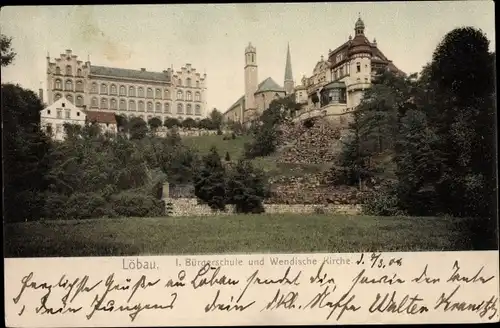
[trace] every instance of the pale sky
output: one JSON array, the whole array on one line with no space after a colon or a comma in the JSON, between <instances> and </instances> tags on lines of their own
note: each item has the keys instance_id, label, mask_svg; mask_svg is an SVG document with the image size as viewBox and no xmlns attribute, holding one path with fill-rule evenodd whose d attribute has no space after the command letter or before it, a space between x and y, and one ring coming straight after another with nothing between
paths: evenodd
<instances>
[{"instance_id":1,"label":"pale sky","mask_svg":"<svg viewBox=\"0 0 500 328\"><path fill-rule=\"evenodd\" d=\"M0 15L1 33L13 38L13 47L18 54L12 66L2 69L2 83L12 82L35 91L42 87L46 94L46 56L48 52L52 58L70 49L84 62L89 54L91 63L95 65L136 69L145 68L149 71L162 71L172 66L177 70L188 62L201 73L207 72L207 104L209 109L214 107L223 112L244 93L244 50L250 41L257 49L259 83L269 76L283 86L287 42L290 46L294 79L298 85L303 75L310 76L321 55L327 56L329 49L334 49L354 34L354 25L359 12L366 25L365 34L370 40L376 38L379 48L399 68L407 73L417 72L429 61L436 46L446 33L457 27L470 26L482 29L490 41L490 51L495 49L494 2L490 1L409 2L367 3L314 3L153 5L2 7Z\"/></svg>"}]
</instances>

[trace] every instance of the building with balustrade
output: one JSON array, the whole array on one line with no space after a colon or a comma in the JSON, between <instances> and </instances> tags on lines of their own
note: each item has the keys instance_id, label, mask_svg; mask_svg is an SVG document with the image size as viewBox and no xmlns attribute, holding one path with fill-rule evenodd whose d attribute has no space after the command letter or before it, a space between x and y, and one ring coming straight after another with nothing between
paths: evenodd
<instances>
[{"instance_id":1,"label":"building with balustrade","mask_svg":"<svg viewBox=\"0 0 500 328\"><path fill-rule=\"evenodd\" d=\"M354 26L354 38L350 35L347 41L333 50L329 50L327 60L322 56L316 64L310 77L303 77L300 85L295 88L296 101L302 105L302 109L295 113L295 120L302 120L312 117L323 116L339 122L342 126L346 126L351 116L349 114L360 104L364 91L371 87L373 77L381 70L389 70L397 74L404 74L380 50L375 39L371 43L365 35L365 25L360 16Z\"/></svg>"},{"instance_id":2,"label":"building with balustrade","mask_svg":"<svg viewBox=\"0 0 500 328\"><path fill-rule=\"evenodd\" d=\"M122 68L116 68L94 65L88 60L84 62L74 55L71 50L67 50L53 61L47 55L47 101L49 105L63 98L69 101L81 110L109 112L123 115L129 118L140 117L147 121L153 117L157 117L164 121L169 117L174 117L183 120L187 118L198 120L205 118L208 114L206 102L207 88L207 76L198 72L188 63L176 72L172 67L161 72L148 71L144 68L137 70Z\"/></svg>"}]
</instances>

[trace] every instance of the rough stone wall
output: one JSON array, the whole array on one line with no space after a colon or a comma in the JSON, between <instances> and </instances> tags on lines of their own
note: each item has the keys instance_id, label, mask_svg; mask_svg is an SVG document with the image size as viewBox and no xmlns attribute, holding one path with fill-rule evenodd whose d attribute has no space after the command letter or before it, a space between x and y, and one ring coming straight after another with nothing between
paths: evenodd
<instances>
[{"instance_id":1,"label":"rough stone wall","mask_svg":"<svg viewBox=\"0 0 500 328\"><path fill-rule=\"evenodd\" d=\"M287 213L300 214L348 214L353 215L358 214L362 211L359 205L336 205L332 204L324 205L302 204L264 204L266 214L283 214ZM172 209L171 216L205 216L228 215L233 214L234 212L233 206L228 206L226 212L213 212L208 206L198 204L197 199L187 198L180 198L176 199L169 199L165 201L172 203Z\"/></svg>"}]
</instances>

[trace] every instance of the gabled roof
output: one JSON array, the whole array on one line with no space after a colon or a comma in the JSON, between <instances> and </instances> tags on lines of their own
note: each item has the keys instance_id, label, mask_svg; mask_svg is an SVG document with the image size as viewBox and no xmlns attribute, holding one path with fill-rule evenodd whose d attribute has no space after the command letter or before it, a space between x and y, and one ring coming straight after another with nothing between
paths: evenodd
<instances>
[{"instance_id":1,"label":"gabled roof","mask_svg":"<svg viewBox=\"0 0 500 328\"><path fill-rule=\"evenodd\" d=\"M101 66L96 66L92 65L90 69L90 74L95 75L114 77L135 79L150 80L162 82L170 82L170 75L166 72L151 72L147 71L137 70L118 68L107 67Z\"/></svg>"},{"instance_id":2,"label":"gabled roof","mask_svg":"<svg viewBox=\"0 0 500 328\"><path fill-rule=\"evenodd\" d=\"M281 92L285 92L284 88L280 86L270 77L268 77L258 85L256 93L272 91ZM243 95L224 112L226 113L241 103L244 107L245 95Z\"/></svg>"},{"instance_id":3,"label":"gabled roof","mask_svg":"<svg viewBox=\"0 0 500 328\"><path fill-rule=\"evenodd\" d=\"M285 91L283 87L279 86L271 77L269 77L260 83L255 93L265 92L270 91L274 91L283 92Z\"/></svg>"},{"instance_id":4,"label":"gabled roof","mask_svg":"<svg viewBox=\"0 0 500 328\"><path fill-rule=\"evenodd\" d=\"M61 107L74 109L78 109L73 103L64 97L62 98L61 98L50 105L48 106L45 107L47 108L52 108ZM64 103L64 107L63 105Z\"/></svg>"},{"instance_id":5,"label":"gabled roof","mask_svg":"<svg viewBox=\"0 0 500 328\"><path fill-rule=\"evenodd\" d=\"M85 113L89 122L103 123L112 124L117 124L115 116L115 114L110 112L92 111L85 111Z\"/></svg>"}]
</instances>

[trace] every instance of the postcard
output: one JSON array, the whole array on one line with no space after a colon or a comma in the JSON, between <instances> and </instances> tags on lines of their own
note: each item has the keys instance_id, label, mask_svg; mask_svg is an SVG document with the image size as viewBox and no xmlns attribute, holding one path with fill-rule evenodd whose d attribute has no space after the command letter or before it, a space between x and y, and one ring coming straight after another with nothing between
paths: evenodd
<instances>
[{"instance_id":1,"label":"postcard","mask_svg":"<svg viewBox=\"0 0 500 328\"><path fill-rule=\"evenodd\" d=\"M470 323L500 322L498 220L496 70L494 3L488 1L416 2L302 3L43 6L5 7L1 10L2 120L3 167L5 320L7 327L116 327Z\"/></svg>"}]
</instances>

